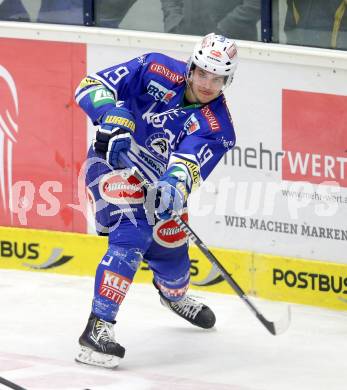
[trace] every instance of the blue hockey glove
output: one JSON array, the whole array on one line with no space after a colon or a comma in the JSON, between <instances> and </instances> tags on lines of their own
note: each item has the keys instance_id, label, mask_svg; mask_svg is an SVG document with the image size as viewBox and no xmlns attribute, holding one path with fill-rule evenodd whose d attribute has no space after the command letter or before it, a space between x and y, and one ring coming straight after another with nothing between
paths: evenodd
<instances>
[{"instance_id":1,"label":"blue hockey glove","mask_svg":"<svg viewBox=\"0 0 347 390\"><path fill-rule=\"evenodd\" d=\"M124 165L119 160L119 153L122 152L126 153L130 150L131 144L132 134L135 130L135 119L132 113L128 109L115 107L106 112L99 121L100 125L96 133L96 139L93 145L95 151L105 153L105 157L109 164L113 166L115 169L124 168Z\"/></svg>"},{"instance_id":2,"label":"blue hockey glove","mask_svg":"<svg viewBox=\"0 0 347 390\"><path fill-rule=\"evenodd\" d=\"M153 188L157 191L156 196L155 212L158 218L166 220L171 218L171 213L174 212L180 215L190 192L187 173L180 167L176 165L172 165L163 175L158 182L154 183Z\"/></svg>"}]
</instances>

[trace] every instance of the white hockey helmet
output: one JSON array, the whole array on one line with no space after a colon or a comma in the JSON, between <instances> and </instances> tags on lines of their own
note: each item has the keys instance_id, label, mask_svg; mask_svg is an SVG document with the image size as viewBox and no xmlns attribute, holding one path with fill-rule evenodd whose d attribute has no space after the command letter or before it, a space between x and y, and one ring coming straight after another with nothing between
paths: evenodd
<instances>
[{"instance_id":1,"label":"white hockey helmet","mask_svg":"<svg viewBox=\"0 0 347 390\"><path fill-rule=\"evenodd\" d=\"M192 56L189 58L187 66L187 72L188 78L193 66L193 64L209 72L219 75L226 76L226 80L223 89L227 88L232 82L234 73L236 69L238 61L237 54L237 48L234 40L225 37L221 35L216 35L214 32L207 35L199 42L195 45Z\"/></svg>"}]
</instances>

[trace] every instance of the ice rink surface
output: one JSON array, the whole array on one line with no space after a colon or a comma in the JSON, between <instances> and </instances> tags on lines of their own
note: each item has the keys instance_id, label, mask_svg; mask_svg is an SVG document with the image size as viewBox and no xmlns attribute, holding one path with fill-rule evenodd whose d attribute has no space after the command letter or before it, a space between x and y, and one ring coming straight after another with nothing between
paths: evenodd
<instances>
[{"instance_id":1,"label":"ice rink surface","mask_svg":"<svg viewBox=\"0 0 347 390\"><path fill-rule=\"evenodd\" d=\"M0 305L1 309L0 346L0 377L7 379L26 389L65 390L230 390L347 390L347 312L337 312L296 305L292 305L292 324L284 335L274 337L265 329L238 297L193 291L194 295L202 299L215 311L217 319L216 327L212 330L203 330L192 326L160 305L157 293L151 285L133 284L119 313L116 328L117 341L126 347L126 356L117 369L113 370L82 365L74 362L78 338L85 326L89 313L94 279L39 273L0 270ZM253 300L257 307L271 320L279 319L285 311L285 304ZM9 389L1 385L0 389Z\"/></svg>"}]
</instances>

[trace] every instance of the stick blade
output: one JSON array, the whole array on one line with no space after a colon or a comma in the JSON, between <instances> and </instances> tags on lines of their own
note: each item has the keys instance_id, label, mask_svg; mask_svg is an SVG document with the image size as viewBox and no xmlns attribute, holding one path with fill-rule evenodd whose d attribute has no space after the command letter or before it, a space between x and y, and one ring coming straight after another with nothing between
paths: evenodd
<instances>
[{"instance_id":1,"label":"stick blade","mask_svg":"<svg viewBox=\"0 0 347 390\"><path fill-rule=\"evenodd\" d=\"M284 333L288 328L290 326L291 318L291 309L289 305L288 304L287 309L287 310L284 316L279 320L275 322L268 321L266 318L261 315L259 316L258 317L263 324L271 334L275 335L279 335Z\"/></svg>"}]
</instances>

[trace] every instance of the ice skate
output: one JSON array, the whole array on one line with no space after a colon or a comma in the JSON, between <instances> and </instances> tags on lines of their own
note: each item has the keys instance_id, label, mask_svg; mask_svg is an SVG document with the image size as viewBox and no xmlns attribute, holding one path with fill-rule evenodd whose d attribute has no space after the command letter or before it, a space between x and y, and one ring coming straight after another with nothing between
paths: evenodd
<instances>
[{"instance_id":1,"label":"ice skate","mask_svg":"<svg viewBox=\"0 0 347 390\"><path fill-rule=\"evenodd\" d=\"M162 305L168 308L175 313L189 322L194 325L205 329L209 329L213 327L216 321L216 318L213 312L209 307L187 295L184 296L181 300L174 302L167 299L161 292L154 282L153 282L159 293Z\"/></svg>"},{"instance_id":2,"label":"ice skate","mask_svg":"<svg viewBox=\"0 0 347 390\"><path fill-rule=\"evenodd\" d=\"M121 358L123 358L125 354L125 348L116 342L114 338L113 327L114 323L105 321L96 317L92 312L85 330L79 339L80 349L75 360L78 362L108 368L114 368L118 366Z\"/></svg>"}]
</instances>

